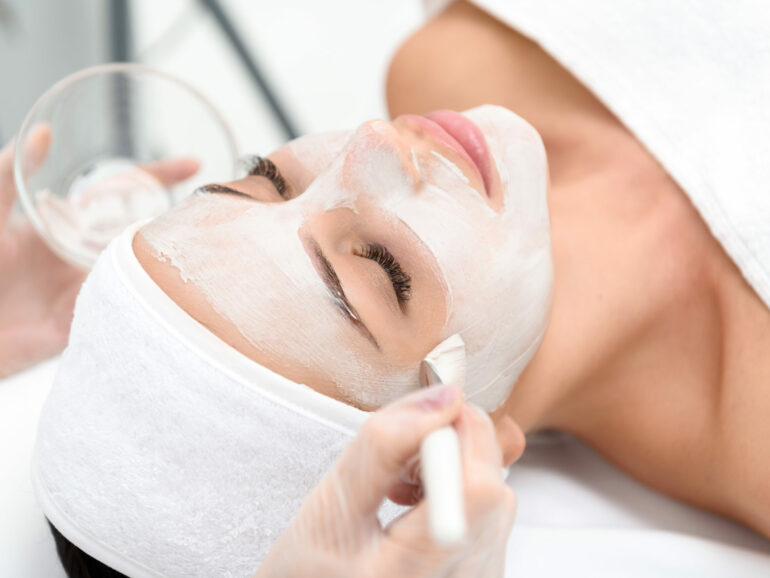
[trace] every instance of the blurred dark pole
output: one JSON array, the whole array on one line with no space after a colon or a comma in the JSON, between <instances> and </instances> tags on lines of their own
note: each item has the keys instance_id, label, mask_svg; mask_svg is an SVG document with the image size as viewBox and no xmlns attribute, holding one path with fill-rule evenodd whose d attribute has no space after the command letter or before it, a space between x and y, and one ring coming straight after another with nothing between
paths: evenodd
<instances>
[{"instance_id":1,"label":"blurred dark pole","mask_svg":"<svg viewBox=\"0 0 770 578\"><path fill-rule=\"evenodd\" d=\"M132 17L130 5L130 0L110 0L108 14L109 24L107 28L110 34L109 43L109 60L113 62L131 62L133 49L132 42ZM117 141L117 150L127 158L132 158L136 153L134 143L134 121L131 110L131 101L133 97L128 82L122 78L115 78L111 86L112 96L112 105L115 109L118 121L121 127L112 138Z\"/></svg>"},{"instance_id":2,"label":"blurred dark pole","mask_svg":"<svg viewBox=\"0 0 770 578\"><path fill-rule=\"evenodd\" d=\"M218 0L200 0L201 4L208 10L219 26L251 78L263 95L286 136L287 141L298 137L298 132L269 84L261 72L255 61L229 17Z\"/></svg>"},{"instance_id":3,"label":"blurred dark pole","mask_svg":"<svg viewBox=\"0 0 770 578\"><path fill-rule=\"evenodd\" d=\"M132 26L131 13L129 4L130 0L110 0L109 16L110 46L110 60L114 62L129 62L132 58Z\"/></svg>"},{"instance_id":4,"label":"blurred dark pole","mask_svg":"<svg viewBox=\"0 0 770 578\"><path fill-rule=\"evenodd\" d=\"M0 0L0 36L4 35L8 37L14 32L15 14L9 3L4 0ZM7 138L4 133L3 127L0 125L0 147L3 147L7 142Z\"/></svg>"}]
</instances>

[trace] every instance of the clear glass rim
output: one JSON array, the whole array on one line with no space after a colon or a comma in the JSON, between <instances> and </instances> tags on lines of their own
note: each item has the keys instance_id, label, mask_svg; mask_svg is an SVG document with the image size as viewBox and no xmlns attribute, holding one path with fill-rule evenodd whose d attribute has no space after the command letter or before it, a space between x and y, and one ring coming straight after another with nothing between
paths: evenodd
<instances>
[{"instance_id":1,"label":"clear glass rim","mask_svg":"<svg viewBox=\"0 0 770 578\"><path fill-rule=\"evenodd\" d=\"M200 101L216 120L223 132L235 165L238 155L234 134L222 115L209 98L188 82L160 69L142 64L129 62L101 64L76 71L53 84L36 100L25 117L16 135L16 145L13 162L13 177L19 201L24 211L38 233L58 256L87 270L93 266L93 260L85 255L76 254L68 247L58 241L49 231L37 213L26 186L22 170L22 163L24 146L22 140L32 127L32 123L40 108L56 95L71 86L95 76L115 74L139 74L151 76L167 81L185 90Z\"/></svg>"}]
</instances>

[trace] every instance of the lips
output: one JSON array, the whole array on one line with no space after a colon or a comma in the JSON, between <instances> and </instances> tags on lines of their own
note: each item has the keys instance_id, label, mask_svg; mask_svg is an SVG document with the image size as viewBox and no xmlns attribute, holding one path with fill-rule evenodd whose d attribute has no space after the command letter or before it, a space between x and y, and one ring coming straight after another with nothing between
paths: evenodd
<instances>
[{"instance_id":1,"label":"lips","mask_svg":"<svg viewBox=\"0 0 770 578\"><path fill-rule=\"evenodd\" d=\"M486 141L482 132L474 123L461 114L450 110L440 110L424 115L427 119L438 125L460 145L482 177L487 195L490 196L492 180L490 156Z\"/></svg>"},{"instance_id":2,"label":"lips","mask_svg":"<svg viewBox=\"0 0 770 578\"><path fill-rule=\"evenodd\" d=\"M399 119L426 133L449 148L459 156L469 169L477 173L484 186L483 194L490 198L490 175L488 170L489 164L485 159L488 155L484 138L479 129L472 123L457 113L450 111L439 111L425 116L421 116L409 114L400 116Z\"/></svg>"}]
</instances>

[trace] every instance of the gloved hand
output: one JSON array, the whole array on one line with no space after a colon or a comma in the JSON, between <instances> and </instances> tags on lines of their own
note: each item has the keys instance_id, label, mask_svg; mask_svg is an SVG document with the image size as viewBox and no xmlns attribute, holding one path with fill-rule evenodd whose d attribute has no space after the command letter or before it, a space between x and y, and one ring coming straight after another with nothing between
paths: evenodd
<instances>
[{"instance_id":1,"label":"gloved hand","mask_svg":"<svg viewBox=\"0 0 770 578\"><path fill-rule=\"evenodd\" d=\"M0 378L30 366L62 350L66 345L75 299L86 273L62 260L49 249L26 218L10 214L17 194L13 178L14 145L12 143L0 150ZM197 162L189 159L163 161L143 168L161 181L165 186L170 186L189 177L198 170ZM30 133L24 146L31 166L39 165L46 156L52 134L47 126L39 126Z\"/></svg>"},{"instance_id":2,"label":"gloved hand","mask_svg":"<svg viewBox=\"0 0 770 578\"><path fill-rule=\"evenodd\" d=\"M517 499L501 477L502 456L491 420L482 410L463 402L462 390L456 386L444 385L420 390L376 412L365 424L332 469L313 491L272 549L257 572L255 578L296 578L310 576L389 578L398 577L423 578L491 578L503 575L507 540L514 521ZM453 423L460 440L468 531L465 542L450 548L436 546L429 534L426 504L421 495L414 459L423 438L432 430ZM401 504L416 504L413 508L383 529L377 518L378 508L386 496Z\"/></svg>"}]
</instances>

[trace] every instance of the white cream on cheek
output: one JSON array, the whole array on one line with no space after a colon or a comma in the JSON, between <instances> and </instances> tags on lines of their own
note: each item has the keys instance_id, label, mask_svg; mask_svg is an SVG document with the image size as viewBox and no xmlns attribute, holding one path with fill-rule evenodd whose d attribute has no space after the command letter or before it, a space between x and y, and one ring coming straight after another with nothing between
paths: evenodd
<instances>
[{"instance_id":1,"label":"white cream on cheek","mask_svg":"<svg viewBox=\"0 0 770 578\"><path fill-rule=\"evenodd\" d=\"M449 169L454 176L464 184L469 185L470 183L469 179L465 175L459 167L453 163L436 151L431 151L431 155L439 160L445 167Z\"/></svg>"}]
</instances>

